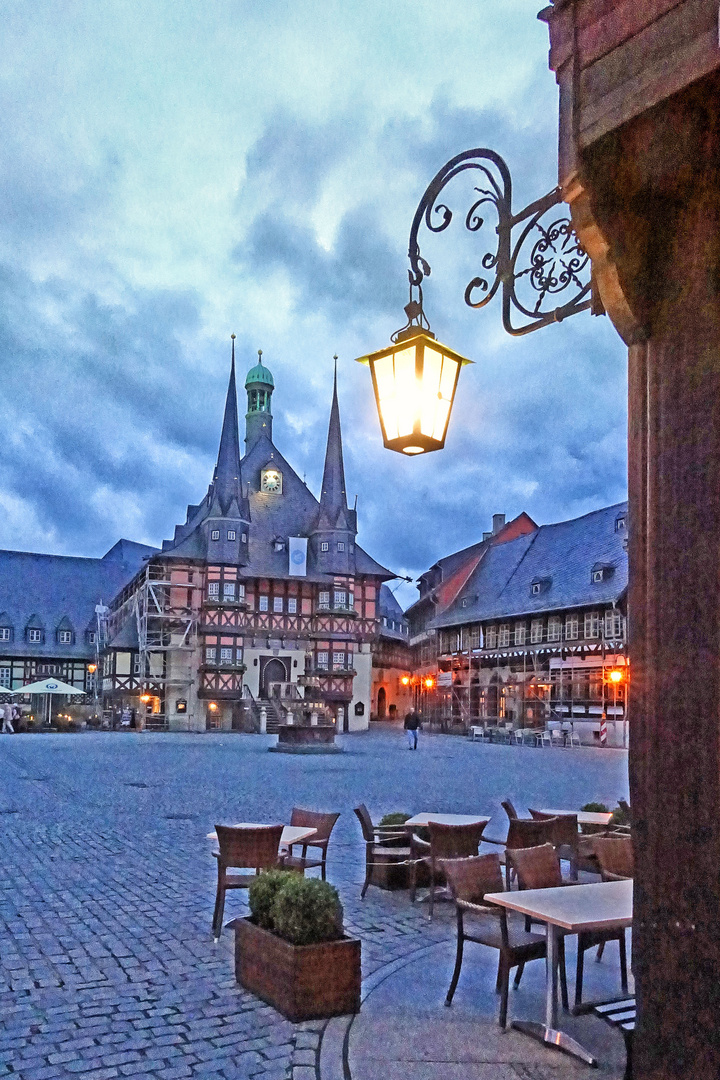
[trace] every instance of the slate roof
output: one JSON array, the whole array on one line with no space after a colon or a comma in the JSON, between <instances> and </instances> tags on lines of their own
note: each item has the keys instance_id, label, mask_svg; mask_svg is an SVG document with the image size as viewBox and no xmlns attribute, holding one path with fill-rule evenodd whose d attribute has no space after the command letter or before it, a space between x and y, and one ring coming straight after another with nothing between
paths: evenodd
<instances>
[{"instance_id":1,"label":"slate roof","mask_svg":"<svg viewBox=\"0 0 720 1080\"><path fill-rule=\"evenodd\" d=\"M423 588L422 596L406 609L406 614L417 628L436 625L434 619L451 607L489 548L493 546L510 542L520 536L536 530L538 526L525 512L521 512L518 516L505 524L496 532L476 543L440 559L424 574L419 579Z\"/></svg>"},{"instance_id":2,"label":"slate roof","mask_svg":"<svg viewBox=\"0 0 720 1080\"><path fill-rule=\"evenodd\" d=\"M403 628L407 628L408 624L400 605L390 588L386 584L382 584L378 595L378 613L381 618L379 632L381 637L391 638L408 642L408 635ZM400 629L393 628L382 623L382 618L392 621Z\"/></svg>"},{"instance_id":3,"label":"slate roof","mask_svg":"<svg viewBox=\"0 0 720 1080\"><path fill-rule=\"evenodd\" d=\"M213 482L203 502L196 506L189 506L185 523L176 527L173 540L163 542L162 555L166 557L209 561L206 538L201 527L212 511L214 492L219 480L228 472L227 491L239 472L243 520L249 516L247 553L243 553L243 565L239 565L240 576L247 578L265 577L277 579L290 578L287 543L289 537L310 537L324 514L330 527L335 528L339 516L344 516L343 527L350 529L349 540L353 539L355 515L346 504L340 425L336 389L333 393L323 485L323 507L273 443L267 429L262 429L236 468L233 456L237 438L229 432L232 427L237 428L237 410L235 402L235 377L233 360L218 461ZM355 573L362 575L372 575L389 580L395 576L355 544ZM261 471L270 464L282 473L282 494L271 494L260 491ZM317 569L313 547L309 543L306 581L331 582L335 574ZM276 552L274 544L275 539L283 540L284 548ZM227 463L227 469L221 469L221 460Z\"/></svg>"},{"instance_id":4,"label":"slate roof","mask_svg":"<svg viewBox=\"0 0 720 1080\"><path fill-rule=\"evenodd\" d=\"M474 622L531 615L539 612L606 605L621 598L627 588L628 564L625 548L628 528L616 529L618 517L624 518L627 527L627 503L623 502L595 511L573 520L538 527L535 531L508 542L490 546L452 605L436 616L430 625L438 628ZM593 569L600 566L610 570L598 584L592 581ZM532 585L535 581L541 584L540 592L533 596Z\"/></svg>"},{"instance_id":5,"label":"slate roof","mask_svg":"<svg viewBox=\"0 0 720 1080\"><path fill-rule=\"evenodd\" d=\"M95 605L101 602L107 604L133 578L147 558L157 553L158 549L121 539L100 559L49 555L15 551L0 551L0 608L4 616L2 625L13 627L14 640L0 643L0 658L27 656L40 658L89 659L94 655L94 646L87 643L85 631L96 628ZM25 628L34 615L34 624L45 629L45 642L38 644L25 642ZM57 644L56 637L57 628L74 630L74 641L69 644Z\"/></svg>"}]
</instances>

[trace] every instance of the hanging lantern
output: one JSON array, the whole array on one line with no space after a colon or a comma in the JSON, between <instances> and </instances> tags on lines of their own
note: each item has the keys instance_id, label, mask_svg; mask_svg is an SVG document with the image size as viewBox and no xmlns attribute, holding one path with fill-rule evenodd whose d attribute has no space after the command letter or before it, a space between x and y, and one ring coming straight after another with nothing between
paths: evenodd
<instances>
[{"instance_id":1,"label":"hanging lantern","mask_svg":"<svg viewBox=\"0 0 720 1080\"><path fill-rule=\"evenodd\" d=\"M369 364L385 447L409 455L425 453L443 448L461 367L472 362L438 342L430 330L418 325L411 325L398 333L392 346L358 358L359 363Z\"/></svg>"}]
</instances>

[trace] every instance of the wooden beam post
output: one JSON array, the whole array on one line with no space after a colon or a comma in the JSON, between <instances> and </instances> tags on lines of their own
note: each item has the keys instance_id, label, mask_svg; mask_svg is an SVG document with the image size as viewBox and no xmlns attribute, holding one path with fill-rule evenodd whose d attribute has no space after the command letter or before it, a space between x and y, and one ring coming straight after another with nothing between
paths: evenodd
<instances>
[{"instance_id":1,"label":"wooden beam post","mask_svg":"<svg viewBox=\"0 0 720 1080\"><path fill-rule=\"evenodd\" d=\"M720 1076L720 543L720 85L716 3L703 0L556 0L544 14L550 24L551 58L561 90L560 180L580 238L593 259L595 311L605 309L629 347L630 649L630 781L636 866L633 966L639 1004L633 1064L635 1080L693 1080Z\"/></svg>"}]
</instances>

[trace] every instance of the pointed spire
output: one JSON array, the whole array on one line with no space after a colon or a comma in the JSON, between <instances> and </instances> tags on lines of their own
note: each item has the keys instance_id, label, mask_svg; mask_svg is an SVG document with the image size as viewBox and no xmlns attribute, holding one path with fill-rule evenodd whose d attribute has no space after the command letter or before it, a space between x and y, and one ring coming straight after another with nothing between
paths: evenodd
<instances>
[{"instance_id":1,"label":"pointed spire","mask_svg":"<svg viewBox=\"0 0 720 1080\"><path fill-rule=\"evenodd\" d=\"M223 423L217 462L213 478L214 493L224 514L233 499L241 495L239 435L235 369L235 334L231 334L232 348L231 370L226 400Z\"/></svg>"},{"instance_id":2,"label":"pointed spire","mask_svg":"<svg viewBox=\"0 0 720 1080\"><path fill-rule=\"evenodd\" d=\"M345 483L341 432L337 391L337 354L334 358L335 363L332 401L325 461L320 500L320 520L325 520L331 528L347 528L347 501Z\"/></svg>"}]
</instances>

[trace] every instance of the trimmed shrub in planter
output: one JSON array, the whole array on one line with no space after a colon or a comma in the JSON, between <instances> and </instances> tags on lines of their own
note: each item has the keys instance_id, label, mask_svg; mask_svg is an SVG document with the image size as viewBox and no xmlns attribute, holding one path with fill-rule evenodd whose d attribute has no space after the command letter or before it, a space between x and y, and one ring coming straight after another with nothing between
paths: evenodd
<instances>
[{"instance_id":1,"label":"trimmed shrub in planter","mask_svg":"<svg viewBox=\"0 0 720 1080\"><path fill-rule=\"evenodd\" d=\"M337 892L329 883L314 879L307 879L293 872L271 871L259 875L249 890L251 918L235 920L235 959L236 977L241 984L294 1021L323 1018L360 1011L360 941L343 936L342 909Z\"/></svg>"}]
</instances>

